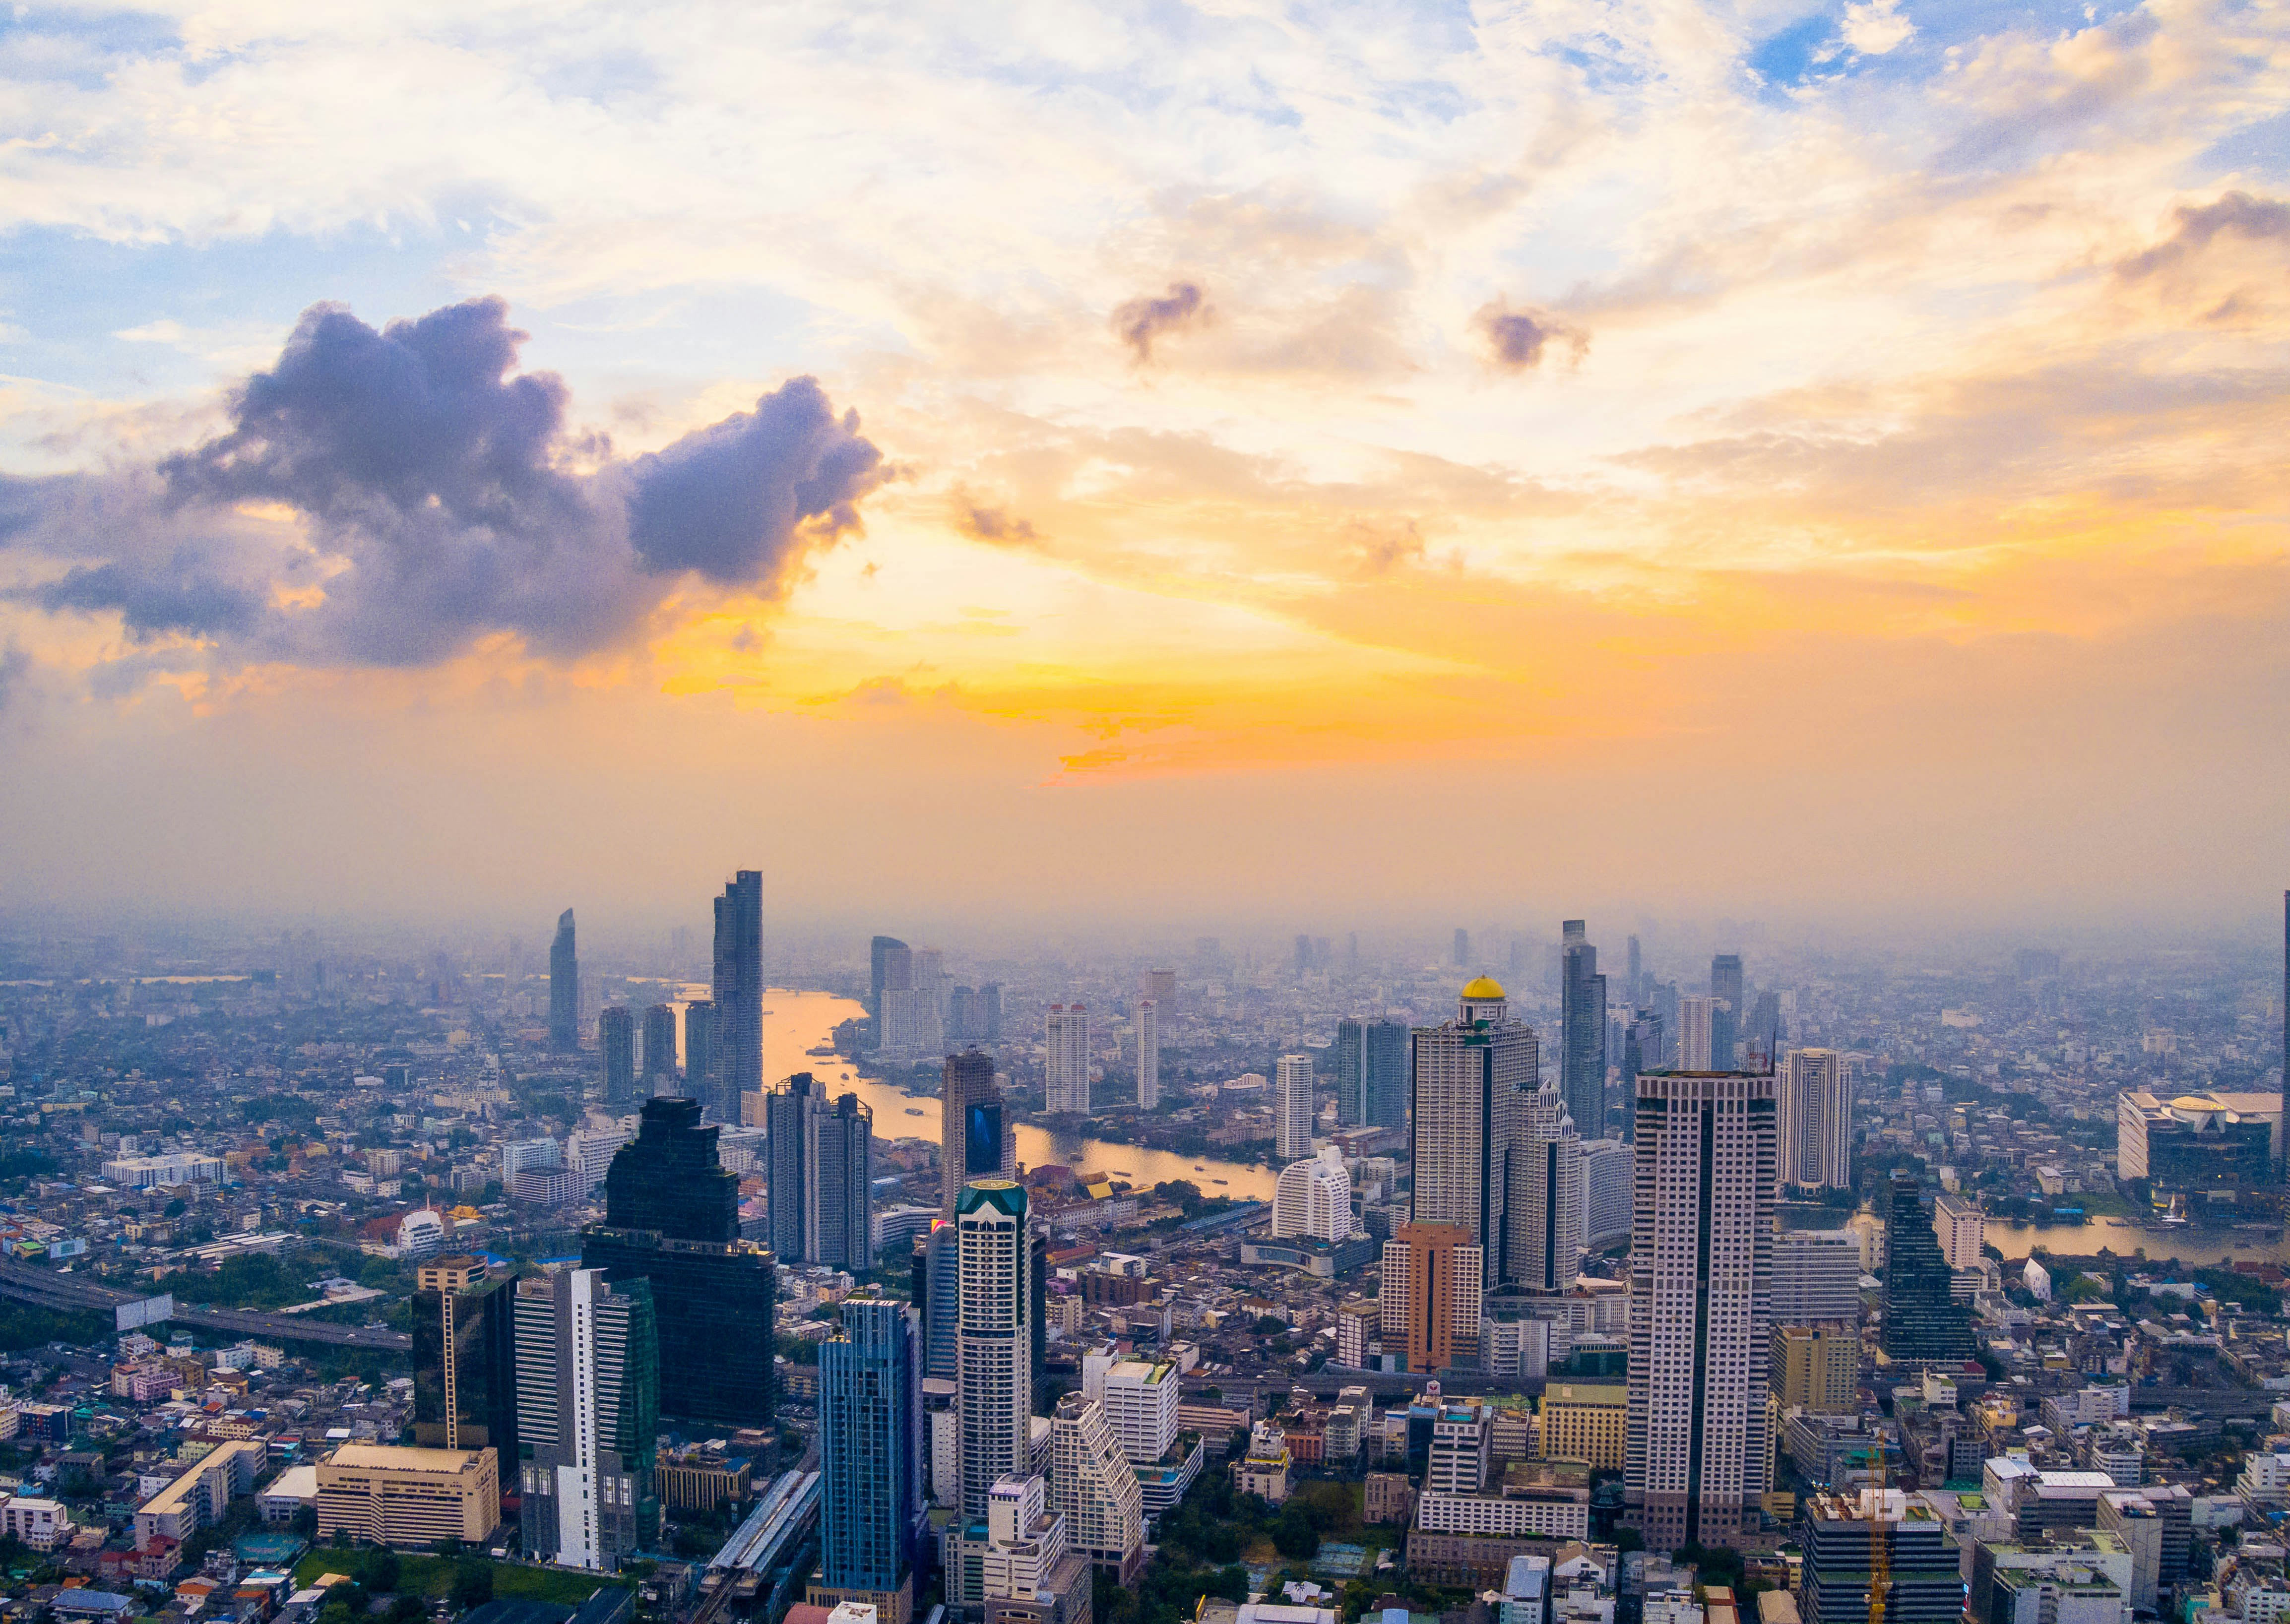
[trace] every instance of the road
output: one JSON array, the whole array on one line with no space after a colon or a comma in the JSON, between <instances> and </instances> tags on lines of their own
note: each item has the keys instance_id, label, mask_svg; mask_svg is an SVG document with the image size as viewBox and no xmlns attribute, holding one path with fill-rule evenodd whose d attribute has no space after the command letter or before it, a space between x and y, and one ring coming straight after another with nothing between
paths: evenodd
<instances>
[{"instance_id":1,"label":"road","mask_svg":"<svg viewBox=\"0 0 2290 1624\"><path fill-rule=\"evenodd\" d=\"M255 1310L216 1308L177 1301L172 1321L187 1329L228 1335L384 1352L411 1353L411 1339L405 1333L385 1329L346 1325ZM50 1308L108 1313L120 1303L137 1300L134 1294L91 1280L8 1259L0 1259L0 1296Z\"/></svg>"}]
</instances>

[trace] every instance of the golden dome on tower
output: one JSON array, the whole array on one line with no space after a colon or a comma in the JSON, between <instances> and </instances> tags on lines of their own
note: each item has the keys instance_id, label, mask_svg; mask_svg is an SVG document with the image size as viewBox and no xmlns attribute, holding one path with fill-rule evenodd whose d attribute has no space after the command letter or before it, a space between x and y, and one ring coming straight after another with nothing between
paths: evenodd
<instances>
[{"instance_id":1,"label":"golden dome on tower","mask_svg":"<svg viewBox=\"0 0 2290 1624\"><path fill-rule=\"evenodd\" d=\"M1507 1000L1507 995L1501 984L1489 976L1482 975L1469 982L1461 990L1462 1000L1472 1002L1493 1000Z\"/></svg>"}]
</instances>

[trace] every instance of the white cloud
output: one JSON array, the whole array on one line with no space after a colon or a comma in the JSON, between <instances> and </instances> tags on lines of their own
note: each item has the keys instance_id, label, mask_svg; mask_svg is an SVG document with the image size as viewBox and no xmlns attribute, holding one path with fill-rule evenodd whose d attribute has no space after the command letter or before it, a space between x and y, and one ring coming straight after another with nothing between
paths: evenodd
<instances>
[{"instance_id":1,"label":"white cloud","mask_svg":"<svg viewBox=\"0 0 2290 1624\"><path fill-rule=\"evenodd\" d=\"M1900 0L1859 0L1854 4L1848 4L1841 31L1846 42L1855 51L1867 55L1880 55L1889 52L1910 38L1916 31L1913 23L1899 13Z\"/></svg>"}]
</instances>

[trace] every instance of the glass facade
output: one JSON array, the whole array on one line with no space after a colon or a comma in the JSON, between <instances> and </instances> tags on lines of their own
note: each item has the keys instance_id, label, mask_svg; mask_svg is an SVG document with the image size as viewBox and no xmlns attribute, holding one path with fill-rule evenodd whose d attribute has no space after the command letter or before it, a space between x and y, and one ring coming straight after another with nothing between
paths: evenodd
<instances>
[{"instance_id":1,"label":"glass facade","mask_svg":"<svg viewBox=\"0 0 2290 1624\"><path fill-rule=\"evenodd\" d=\"M1886 1221L1887 1268L1882 1336L1886 1355L1893 1360L1957 1361L1971 1358L1977 1350L1966 1306L1951 1300L1953 1276L1941 1251L1918 1174L1904 1169L1893 1174Z\"/></svg>"},{"instance_id":2,"label":"glass facade","mask_svg":"<svg viewBox=\"0 0 2290 1624\"><path fill-rule=\"evenodd\" d=\"M774 1260L769 1252L738 1238L738 1176L719 1164L717 1127L700 1124L701 1103L693 1099L661 1098L646 1102L637 1139L617 1153L605 1180L606 1220L583 1232L582 1267L603 1268L613 1283L648 1280L659 1332L658 1381L661 1411L680 1420L734 1427L769 1427L773 1418Z\"/></svg>"},{"instance_id":3,"label":"glass facade","mask_svg":"<svg viewBox=\"0 0 2290 1624\"><path fill-rule=\"evenodd\" d=\"M892 1591L907 1577L914 1520L919 1505L919 1388L914 1326L906 1308L895 1302L850 1300L843 1306L843 1333L820 1349L819 1420L822 1477L821 1579L837 1590Z\"/></svg>"}]
</instances>

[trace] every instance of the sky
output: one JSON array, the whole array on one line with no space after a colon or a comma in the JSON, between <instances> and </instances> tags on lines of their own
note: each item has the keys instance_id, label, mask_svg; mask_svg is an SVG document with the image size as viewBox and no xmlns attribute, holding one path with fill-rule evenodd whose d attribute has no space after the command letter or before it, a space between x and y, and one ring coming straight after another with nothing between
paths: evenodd
<instances>
[{"instance_id":1,"label":"sky","mask_svg":"<svg viewBox=\"0 0 2290 1624\"><path fill-rule=\"evenodd\" d=\"M689 912L735 868L758 868L781 915L1417 921L1632 909L1875 923L2257 920L2290 877L2290 4L1653 0L1531 4L453 5L233 3L130 10L16 5L0 33L0 906Z\"/></svg>"}]
</instances>

